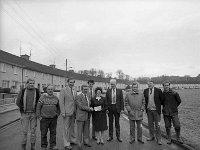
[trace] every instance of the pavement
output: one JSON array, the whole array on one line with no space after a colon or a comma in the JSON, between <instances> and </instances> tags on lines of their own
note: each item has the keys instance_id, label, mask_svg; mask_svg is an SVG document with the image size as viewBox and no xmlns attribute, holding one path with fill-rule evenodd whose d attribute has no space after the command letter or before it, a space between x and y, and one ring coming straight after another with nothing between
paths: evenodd
<instances>
[{"instance_id":1,"label":"pavement","mask_svg":"<svg viewBox=\"0 0 200 150\"><path fill-rule=\"evenodd\" d=\"M148 135L148 130L145 128L143 128L143 138L146 144L142 144L138 142L137 141L132 144L129 144L129 122L126 116L122 115L120 119L121 131L121 137L123 141L124 142L120 143L117 141L115 136L114 137L113 141L109 142L105 141L108 137L108 131L109 130L105 131L104 141L105 145L97 145L95 140L91 140L92 147L90 148L83 146L83 150L111 150L109 149L116 150L130 150L134 149L147 150L182 150L184 149L180 147L175 144L169 145L166 144L166 140L162 138L162 142L163 144L161 146L156 143L156 141L149 142L145 140ZM0 150L20 150L21 131L21 127L20 122L16 122L15 124L11 126L0 132ZM62 119L60 116L58 120L57 133L57 145L59 149L60 150L64 150L63 143L63 137L62 139L63 129ZM40 133L39 124L39 120L38 122L37 131L37 135L36 150L40 150L41 137ZM14 116L18 116L19 110L14 110L16 111L10 111L9 117ZM27 148L30 149L30 144L28 139L28 141ZM75 150L78 148L75 146L73 146L73 150ZM30 132L28 135L29 139L30 137ZM16 113L15 115L12 113ZM48 133L48 137L49 139L49 135ZM115 132L114 130L114 136Z\"/></svg>"},{"instance_id":2,"label":"pavement","mask_svg":"<svg viewBox=\"0 0 200 150\"><path fill-rule=\"evenodd\" d=\"M8 105L0 106L0 129L5 126L16 120L18 120L20 117L20 113L17 106L15 105L17 104L12 104Z\"/></svg>"}]
</instances>

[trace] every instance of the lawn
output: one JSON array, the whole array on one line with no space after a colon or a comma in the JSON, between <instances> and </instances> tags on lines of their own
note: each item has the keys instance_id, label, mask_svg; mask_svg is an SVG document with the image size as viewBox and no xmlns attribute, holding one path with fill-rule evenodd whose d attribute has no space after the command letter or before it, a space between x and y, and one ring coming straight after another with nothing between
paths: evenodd
<instances>
[{"instance_id":1,"label":"lawn","mask_svg":"<svg viewBox=\"0 0 200 150\"><path fill-rule=\"evenodd\" d=\"M179 116L181 124L181 138L182 136L185 142L186 143L195 147L195 149L196 149L200 150L200 109L200 89L185 89L181 90L177 90L182 100L182 102L179 107ZM163 117L162 115L161 124L161 128L164 132L165 131ZM147 122L147 119L146 114L145 112L144 118L144 122ZM171 130L174 131L174 129Z\"/></svg>"}]
</instances>

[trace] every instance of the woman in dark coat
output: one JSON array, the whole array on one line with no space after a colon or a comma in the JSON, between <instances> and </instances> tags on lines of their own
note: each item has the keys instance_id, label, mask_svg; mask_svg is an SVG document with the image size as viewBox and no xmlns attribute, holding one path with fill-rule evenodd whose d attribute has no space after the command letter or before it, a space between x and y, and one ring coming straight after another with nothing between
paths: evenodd
<instances>
[{"instance_id":1,"label":"woman in dark coat","mask_svg":"<svg viewBox=\"0 0 200 150\"><path fill-rule=\"evenodd\" d=\"M97 144L102 144L102 145L104 144L103 139L104 135L104 131L107 130L108 126L107 128L107 118L106 114L107 106L107 102L105 97L102 97L102 88L98 87L95 90L95 94L96 94L94 98L92 98L91 103L91 107L95 108L94 109L94 110L92 114L94 119L93 120L94 129L97 139Z\"/></svg>"}]
</instances>

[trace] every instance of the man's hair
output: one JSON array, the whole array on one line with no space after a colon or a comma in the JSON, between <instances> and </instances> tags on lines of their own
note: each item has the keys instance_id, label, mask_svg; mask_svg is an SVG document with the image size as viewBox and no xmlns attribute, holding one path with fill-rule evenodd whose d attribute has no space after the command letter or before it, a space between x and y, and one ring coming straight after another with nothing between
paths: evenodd
<instances>
[{"instance_id":1,"label":"man's hair","mask_svg":"<svg viewBox=\"0 0 200 150\"><path fill-rule=\"evenodd\" d=\"M138 88L138 82L133 82L132 84L132 88L134 85L137 85Z\"/></svg>"},{"instance_id":2,"label":"man's hair","mask_svg":"<svg viewBox=\"0 0 200 150\"><path fill-rule=\"evenodd\" d=\"M154 83L154 81L153 80L149 80L148 82L147 80L147 83L151 82Z\"/></svg>"},{"instance_id":3,"label":"man's hair","mask_svg":"<svg viewBox=\"0 0 200 150\"><path fill-rule=\"evenodd\" d=\"M101 87L97 87L95 90L95 92L96 94L98 90L100 90L102 94L102 88Z\"/></svg>"},{"instance_id":4,"label":"man's hair","mask_svg":"<svg viewBox=\"0 0 200 150\"><path fill-rule=\"evenodd\" d=\"M88 87L88 86L84 84L84 85L81 86L81 90L83 90L84 87Z\"/></svg>"},{"instance_id":5,"label":"man's hair","mask_svg":"<svg viewBox=\"0 0 200 150\"><path fill-rule=\"evenodd\" d=\"M164 81L162 85L164 86L164 84L168 83L169 85L172 84L168 81Z\"/></svg>"},{"instance_id":6,"label":"man's hair","mask_svg":"<svg viewBox=\"0 0 200 150\"><path fill-rule=\"evenodd\" d=\"M88 84L91 83L95 84L94 80L90 79L89 81L88 79Z\"/></svg>"},{"instance_id":7,"label":"man's hair","mask_svg":"<svg viewBox=\"0 0 200 150\"><path fill-rule=\"evenodd\" d=\"M116 79L112 79L111 78L110 83L116 84Z\"/></svg>"},{"instance_id":8,"label":"man's hair","mask_svg":"<svg viewBox=\"0 0 200 150\"><path fill-rule=\"evenodd\" d=\"M31 78L29 78L26 83L30 83L28 82L33 81L35 82L35 80Z\"/></svg>"},{"instance_id":9,"label":"man's hair","mask_svg":"<svg viewBox=\"0 0 200 150\"><path fill-rule=\"evenodd\" d=\"M127 85L125 89L128 90L126 89L131 89L130 85Z\"/></svg>"}]
</instances>

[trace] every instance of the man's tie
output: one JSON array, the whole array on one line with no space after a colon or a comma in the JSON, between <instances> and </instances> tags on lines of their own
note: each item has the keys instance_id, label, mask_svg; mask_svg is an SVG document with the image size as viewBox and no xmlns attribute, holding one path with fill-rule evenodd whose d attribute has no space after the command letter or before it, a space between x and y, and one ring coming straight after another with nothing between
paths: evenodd
<instances>
[{"instance_id":1,"label":"man's tie","mask_svg":"<svg viewBox=\"0 0 200 150\"><path fill-rule=\"evenodd\" d=\"M92 92L92 87L90 90L91 99L93 97Z\"/></svg>"},{"instance_id":2,"label":"man's tie","mask_svg":"<svg viewBox=\"0 0 200 150\"><path fill-rule=\"evenodd\" d=\"M152 94L152 88L150 88L150 94Z\"/></svg>"},{"instance_id":3,"label":"man's tie","mask_svg":"<svg viewBox=\"0 0 200 150\"><path fill-rule=\"evenodd\" d=\"M112 89L113 93L113 97L112 95L113 99L112 97L112 103L115 104L116 104L116 98L115 89Z\"/></svg>"},{"instance_id":4,"label":"man's tie","mask_svg":"<svg viewBox=\"0 0 200 150\"><path fill-rule=\"evenodd\" d=\"M85 96L86 101L87 101L89 107L89 102L87 98L87 96L88 95L84 94Z\"/></svg>"}]
</instances>

